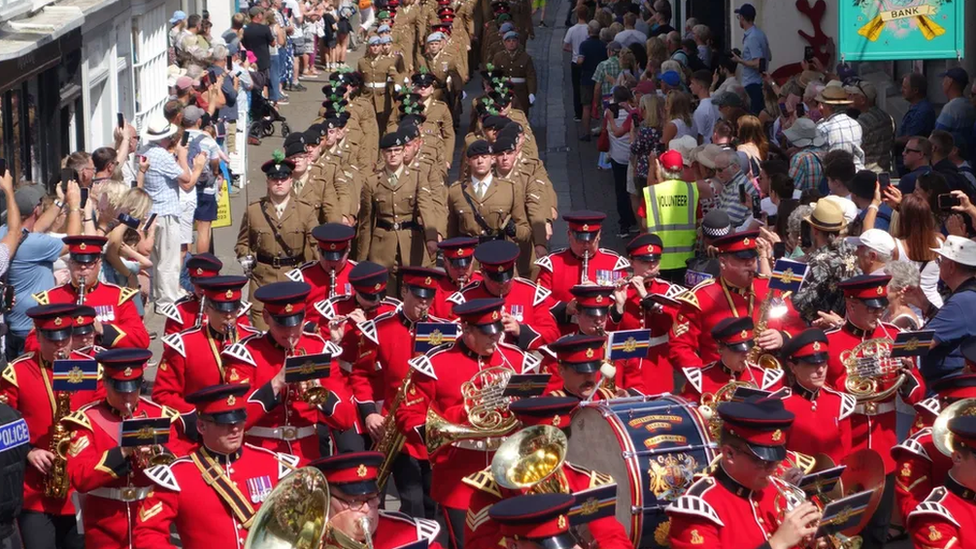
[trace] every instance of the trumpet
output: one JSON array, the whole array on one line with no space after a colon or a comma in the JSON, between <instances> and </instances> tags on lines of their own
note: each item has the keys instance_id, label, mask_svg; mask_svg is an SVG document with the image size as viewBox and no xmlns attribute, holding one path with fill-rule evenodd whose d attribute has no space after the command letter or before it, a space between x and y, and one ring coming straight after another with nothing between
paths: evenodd
<instances>
[{"instance_id":1,"label":"trumpet","mask_svg":"<svg viewBox=\"0 0 976 549\"><path fill-rule=\"evenodd\" d=\"M76 305L80 306L84 305L86 294L86 277L82 275L79 279L79 285L77 298Z\"/></svg>"},{"instance_id":2,"label":"trumpet","mask_svg":"<svg viewBox=\"0 0 976 549\"><path fill-rule=\"evenodd\" d=\"M584 284L588 279L589 250L584 251L582 259L582 267L581 271L580 284Z\"/></svg>"},{"instance_id":3,"label":"trumpet","mask_svg":"<svg viewBox=\"0 0 976 549\"><path fill-rule=\"evenodd\" d=\"M331 298L335 297L336 293L337 284L336 277L336 271L335 267L330 269L330 281L329 292L328 297Z\"/></svg>"}]
</instances>

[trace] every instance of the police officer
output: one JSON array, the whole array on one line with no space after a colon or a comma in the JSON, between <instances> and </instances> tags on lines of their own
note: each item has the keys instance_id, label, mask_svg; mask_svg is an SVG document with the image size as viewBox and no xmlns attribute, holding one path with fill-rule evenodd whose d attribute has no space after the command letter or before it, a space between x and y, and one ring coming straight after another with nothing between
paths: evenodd
<instances>
[{"instance_id":1,"label":"police officer","mask_svg":"<svg viewBox=\"0 0 976 549\"><path fill-rule=\"evenodd\" d=\"M6 481L0 489L0 549L16 549L22 547L21 537L15 525L15 521L20 514L24 503L24 493L23 489L27 454L30 449L30 433L26 422L20 413L0 399L0 440L4 441L0 447L0 473Z\"/></svg>"},{"instance_id":2,"label":"police officer","mask_svg":"<svg viewBox=\"0 0 976 549\"><path fill-rule=\"evenodd\" d=\"M39 305L62 303L76 305L80 303L95 308L97 313L95 331L102 346L107 348L118 347L148 348L149 336L133 300L139 293L139 289L125 288L97 280L101 267L102 250L107 243L107 237L91 235L64 236L69 253L68 266L71 278L68 283L32 295ZM28 338L24 349L32 350L36 348L33 338Z\"/></svg>"},{"instance_id":3,"label":"police officer","mask_svg":"<svg viewBox=\"0 0 976 549\"><path fill-rule=\"evenodd\" d=\"M670 252L662 257L661 270L670 272L670 276L664 276L674 282L683 281L687 261L693 257L697 238L696 225L699 195L695 182L684 182L680 178L684 165L681 153L672 149L658 156L663 181L644 187L643 194L644 201L643 208L646 221L647 232L657 234L661 239L664 247Z\"/></svg>"},{"instance_id":4,"label":"police officer","mask_svg":"<svg viewBox=\"0 0 976 549\"><path fill-rule=\"evenodd\" d=\"M524 49L520 48L518 31L507 31L503 36L504 51L499 52L494 55L492 62L495 66L502 70L504 74L514 86L514 94L519 108L527 114L535 101L535 94L537 90L536 75L533 59Z\"/></svg>"},{"instance_id":5,"label":"police officer","mask_svg":"<svg viewBox=\"0 0 976 549\"><path fill-rule=\"evenodd\" d=\"M254 516L272 490L300 462L296 456L275 452L243 443L247 406L248 385L226 384L208 387L187 396L187 401L196 406L199 430L202 443L196 450L168 465L159 465L145 470L146 476L155 483L154 491L139 505L133 532L134 548L152 549L170 546L171 528L175 527L183 546L189 549L239 549L245 541Z\"/></svg>"},{"instance_id":6,"label":"police officer","mask_svg":"<svg viewBox=\"0 0 976 549\"><path fill-rule=\"evenodd\" d=\"M267 195L249 205L241 221L235 252L239 260L246 260L242 263L253 265L247 273L251 281L249 290L250 296L263 285L287 279L286 274L291 269L315 258L312 230L318 223L314 207L297 199L292 191L291 175L295 165L291 161L274 159L265 163L262 168L268 179ZM266 329L262 315L263 305L254 303L251 313L251 319L254 326L260 329Z\"/></svg>"},{"instance_id":7,"label":"police officer","mask_svg":"<svg viewBox=\"0 0 976 549\"><path fill-rule=\"evenodd\" d=\"M293 281L308 283L311 287L306 305L306 322L316 323L320 316L314 305L326 299L353 293L348 279L350 271L357 263L349 259L353 240L356 233L354 228L338 223L327 223L316 227L310 232L317 243L318 258L303 265L287 273L287 278Z\"/></svg>"},{"instance_id":8,"label":"police officer","mask_svg":"<svg viewBox=\"0 0 976 549\"><path fill-rule=\"evenodd\" d=\"M484 241L505 238L518 242L531 241L531 231L525 211L525 196L521 188L511 181L494 177L491 171L494 159L490 145L486 141L480 140L473 143L466 152L470 167L470 178L452 183L448 191L448 217L445 231L447 237L462 236L476 236Z\"/></svg>"}]
</instances>

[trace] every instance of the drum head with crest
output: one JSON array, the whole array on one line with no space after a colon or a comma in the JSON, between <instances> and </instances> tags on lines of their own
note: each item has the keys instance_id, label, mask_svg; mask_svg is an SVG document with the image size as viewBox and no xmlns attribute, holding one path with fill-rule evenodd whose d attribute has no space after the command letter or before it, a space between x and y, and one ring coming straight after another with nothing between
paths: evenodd
<instances>
[{"instance_id":1,"label":"drum head with crest","mask_svg":"<svg viewBox=\"0 0 976 549\"><path fill-rule=\"evenodd\" d=\"M670 396L656 399L632 398L598 402L593 405L579 409L573 416L567 456L567 461L611 476L618 485L616 515L637 548L667 548L669 523L665 508L682 494L694 481L694 475L701 472L715 456L706 425L693 405L679 397Z\"/></svg>"}]
</instances>

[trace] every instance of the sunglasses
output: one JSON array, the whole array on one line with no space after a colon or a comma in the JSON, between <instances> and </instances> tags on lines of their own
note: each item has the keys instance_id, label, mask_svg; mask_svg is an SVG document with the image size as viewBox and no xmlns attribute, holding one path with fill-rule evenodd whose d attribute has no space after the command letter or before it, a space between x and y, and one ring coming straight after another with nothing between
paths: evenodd
<instances>
[{"instance_id":1,"label":"sunglasses","mask_svg":"<svg viewBox=\"0 0 976 549\"><path fill-rule=\"evenodd\" d=\"M911 153L922 154L922 151L917 149L907 148L907 146L904 150L904 153Z\"/></svg>"}]
</instances>

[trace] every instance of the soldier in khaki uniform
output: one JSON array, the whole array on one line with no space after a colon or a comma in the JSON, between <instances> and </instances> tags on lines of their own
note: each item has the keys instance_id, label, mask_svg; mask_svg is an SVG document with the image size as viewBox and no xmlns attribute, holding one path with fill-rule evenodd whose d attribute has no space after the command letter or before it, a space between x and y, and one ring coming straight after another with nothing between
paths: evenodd
<instances>
[{"instance_id":1,"label":"soldier in khaki uniform","mask_svg":"<svg viewBox=\"0 0 976 549\"><path fill-rule=\"evenodd\" d=\"M404 139L404 164L417 174L420 181L427 182L430 189L434 207L434 220L446 220L448 215L447 208L447 174L443 167L431 153L423 148L423 140L419 129L415 124L408 122L400 125L398 131ZM438 227L443 225L443 222L435 221L425 224L425 229L428 253L432 261L437 258L437 243L439 239Z\"/></svg>"},{"instance_id":2,"label":"soldier in khaki uniform","mask_svg":"<svg viewBox=\"0 0 976 549\"><path fill-rule=\"evenodd\" d=\"M314 207L298 199L293 192L292 174L295 167L293 161L275 159L264 164L262 168L268 179L267 196L249 204L240 226L235 252L250 279L249 291L253 294L256 289L267 284L287 280L285 273L304 262L316 259L315 242L310 233L318 223ZM262 317L263 303L254 302L251 309L251 323L262 331L267 329Z\"/></svg>"},{"instance_id":3,"label":"soldier in khaki uniform","mask_svg":"<svg viewBox=\"0 0 976 549\"><path fill-rule=\"evenodd\" d=\"M466 152L473 142L484 139L490 144L494 143L497 136L497 132L512 122L510 120L500 115L492 114L486 114L473 127L474 131L468 133L465 137L461 154L461 164L460 173L462 178L467 178L470 174L468 168L468 161Z\"/></svg>"},{"instance_id":4,"label":"soldier in khaki uniform","mask_svg":"<svg viewBox=\"0 0 976 549\"><path fill-rule=\"evenodd\" d=\"M486 241L506 238L517 243L531 241L531 231L525 211L525 197L518 184L494 176L492 172L493 155L488 141L478 140L468 148L467 153L471 174L469 178L454 182L448 190L448 214L446 232L447 237L470 236Z\"/></svg>"},{"instance_id":5,"label":"soldier in khaki uniform","mask_svg":"<svg viewBox=\"0 0 976 549\"><path fill-rule=\"evenodd\" d=\"M418 65L420 54L417 44L417 31L418 21L421 16L421 8L415 4L415 0L403 0L402 5L397 9L394 21L392 25L392 35L394 48L402 53L404 63L407 71L412 73Z\"/></svg>"},{"instance_id":6,"label":"soldier in khaki uniform","mask_svg":"<svg viewBox=\"0 0 976 549\"><path fill-rule=\"evenodd\" d=\"M292 162L295 167L292 173L293 193L301 201L312 206L316 213L316 219L321 223L325 216L326 202L330 203L330 208L335 208L338 204L338 198L335 193L335 187L331 186L327 188L323 179L319 177L313 177L312 165L309 161L310 157L308 145L309 141L304 132L292 132L284 141L284 152L286 159ZM319 137L318 130L310 129L307 133L318 141ZM332 192L327 196L327 190Z\"/></svg>"},{"instance_id":7,"label":"soldier in khaki uniform","mask_svg":"<svg viewBox=\"0 0 976 549\"><path fill-rule=\"evenodd\" d=\"M533 61L527 52L519 46L519 34L513 30L504 34L504 51L495 54L492 63L498 68L503 71L505 76L514 86L514 93L518 105L527 115L530 107L534 103L537 86L535 69Z\"/></svg>"},{"instance_id":8,"label":"soldier in khaki uniform","mask_svg":"<svg viewBox=\"0 0 976 549\"><path fill-rule=\"evenodd\" d=\"M516 29L515 24L511 21L511 16L508 12L507 3L501 4L495 2L491 5L496 6L498 10L493 18L488 20L482 30L482 39L481 64L486 65L493 62L494 55L505 48L502 43L502 37L503 33L512 31Z\"/></svg>"},{"instance_id":9,"label":"soldier in khaki uniform","mask_svg":"<svg viewBox=\"0 0 976 549\"><path fill-rule=\"evenodd\" d=\"M424 55L419 61L418 71L422 73L427 72L433 76L433 98L445 103L453 113L464 84L458 71L458 64L452 53L445 48L447 41L447 35L442 32L433 32L426 38L426 51Z\"/></svg>"},{"instance_id":10,"label":"soldier in khaki uniform","mask_svg":"<svg viewBox=\"0 0 976 549\"><path fill-rule=\"evenodd\" d=\"M421 93L403 94L397 111L388 124L388 132L394 131L409 117L417 124L424 139L423 146L425 150L429 150L438 161L445 176L450 168L454 147L455 136L451 115L446 104L431 97L433 90L433 79L430 73L424 74L415 74L412 80L414 84L414 89ZM422 94L426 94L426 100Z\"/></svg>"},{"instance_id":11,"label":"soldier in khaki uniform","mask_svg":"<svg viewBox=\"0 0 976 549\"><path fill-rule=\"evenodd\" d=\"M310 135L306 135L307 146L314 144L309 156L316 159L310 168L310 178L318 182L324 193L322 213L323 217L321 223L351 223L351 218L344 221L343 217L349 210L353 201L351 195L354 183L355 171L341 165L340 157L326 153L326 149L330 146L330 128L332 141L338 139L337 129L341 121L330 113L326 113L330 115L324 122L311 126L308 133L319 132L319 139L314 141ZM300 192L299 197L304 199L306 191L303 187Z\"/></svg>"},{"instance_id":12,"label":"soldier in khaki uniform","mask_svg":"<svg viewBox=\"0 0 976 549\"><path fill-rule=\"evenodd\" d=\"M349 116L347 127L357 127L361 137L358 141L364 148L362 157L374 163L378 157L379 129L369 93L365 88L363 75L358 72L351 72L349 83L344 94L344 98L347 102L345 113Z\"/></svg>"},{"instance_id":13,"label":"soldier in khaki uniform","mask_svg":"<svg viewBox=\"0 0 976 549\"><path fill-rule=\"evenodd\" d=\"M378 128L386 128L394 103L394 93L395 85L400 81L405 70L401 56L383 53L383 38L379 36L374 36L369 39L368 53L358 61L357 69L363 76L364 81L363 90L363 97L369 97L372 104L374 115Z\"/></svg>"},{"instance_id":14,"label":"soldier in khaki uniform","mask_svg":"<svg viewBox=\"0 0 976 549\"><path fill-rule=\"evenodd\" d=\"M513 96L506 92L497 91L489 94L493 104L501 115L516 123L520 126L523 139L523 154L534 159L540 159L539 154L538 145L530 126L525 112L517 108L513 103Z\"/></svg>"},{"instance_id":15,"label":"soldier in khaki uniform","mask_svg":"<svg viewBox=\"0 0 976 549\"><path fill-rule=\"evenodd\" d=\"M371 261L389 268L391 288L395 281L398 267L402 265L416 266L433 265L425 244L425 223L436 221L437 214L429 182L419 180L420 173L414 171L403 162L404 139L398 131L384 136L380 144L384 167L370 176L363 185L357 239L357 259ZM436 236L436 228L432 226L432 231Z\"/></svg>"}]
</instances>

